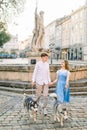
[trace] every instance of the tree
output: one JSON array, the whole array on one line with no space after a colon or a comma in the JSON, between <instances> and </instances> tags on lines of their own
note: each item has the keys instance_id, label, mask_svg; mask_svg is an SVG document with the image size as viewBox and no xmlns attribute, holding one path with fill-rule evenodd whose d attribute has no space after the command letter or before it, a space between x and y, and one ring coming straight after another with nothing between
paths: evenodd
<instances>
[{"instance_id":1,"label":"tree","mask_svg":"<svg viewBox=\"0 0 87 130\"><path fill-rule=\"evenodd\" d=\"M2 45L7 42L11 39L11 35L9 34L4 31L0 32L0 46L4 46Z\"/></svg>"},{"instance_id":2,"label":"tree","mask_svg":"<svg viewBox=\"0 0 87 130\"><path fill-rule=\"evenodd\" d=\"M11 35L7 32L6 28L6 24L1 22L0 23L0 47L4 45L3 44L7 42L11 39Z\"/></svg>"},{"instance_id":3,"label":"tree","mask_svg":"<svg viewBox=\"0 0 87 130\"><path fill-rule=\"evenodd\" d=\"M25 4L26 0L0 0L0 21L10 22L11 19L15 16L16 16L23 11L24 7L24 2Z\"/></svg>"},{"instance_id":4,"label":"tree","mask_svg":"<svg viewBox=\"0 0 87 130\"><path fill-rule=\"evenodd\" d=\"M22 12L24 9L24 7L26 0L0 0L0 47L4 45L3 44L7 42L11 39L11 35L7 32L8 26L7 27L8 23L11 23L11 21L15 16L19 16L17 15Z\"/></svg>"}]
</instances>

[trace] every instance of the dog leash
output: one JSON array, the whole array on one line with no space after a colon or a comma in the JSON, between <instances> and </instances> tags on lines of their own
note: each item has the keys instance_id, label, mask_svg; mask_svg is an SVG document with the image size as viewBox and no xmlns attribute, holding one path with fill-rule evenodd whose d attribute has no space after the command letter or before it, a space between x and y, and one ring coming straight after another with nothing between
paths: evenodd
<instances>
[{"instance_id":1,"label":"dog leash","mask_svg":"<svg viewBox=\"0 0 87 130\"><path fill-rule=\"evenodd\" d=\"M32 93L31 93L33 101L34 100L36 100L36 97L34 93L34 86L30 85L32 86Z\"/></svg>"},{"instance_id":2,"label":"dog leash","mask_svg":"<svg viewBox=\"0 0 87 130\"><path fill-rule=\"evenodd\" d=\"M31 89L32 87L31 92L32 98L33 96L33 90L34 88L32 84L31 85Z\"/></svg>"}]
</instances>

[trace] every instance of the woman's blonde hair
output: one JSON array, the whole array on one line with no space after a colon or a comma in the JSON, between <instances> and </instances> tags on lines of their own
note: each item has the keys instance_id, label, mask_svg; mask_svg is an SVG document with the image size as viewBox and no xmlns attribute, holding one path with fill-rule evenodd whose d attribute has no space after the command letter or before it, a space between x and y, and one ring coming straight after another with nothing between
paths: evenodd
<instances>
[{"instance_id":1,"label":"woman's blonde hair","mask_svg":"<svg viewBox=\"0 0 87 130\"><path fill-rule=\"evenodd\" d=\"M65 64L65 69L68 70L69 70L69 64L67 60L64 60Z\"/></svg>"}]
</instances>

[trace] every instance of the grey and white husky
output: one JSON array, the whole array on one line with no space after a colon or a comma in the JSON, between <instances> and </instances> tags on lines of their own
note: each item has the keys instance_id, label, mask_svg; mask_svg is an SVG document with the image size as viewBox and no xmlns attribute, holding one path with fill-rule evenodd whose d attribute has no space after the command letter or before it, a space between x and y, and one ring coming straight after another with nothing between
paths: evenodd
<instances>
[{"instance_id":1,"label":"grey and white husky","mask_svg":"<svg viewBox=\"0 0 87 130\"><path fill-rule=\"evenodd\" d=\"M35 121L36 121L36 117L38 110L38 104L37 100L35 100L31 97L27 95L24 93L23 105L26 113L26 110L29 114L29 118L32 117L31 112L33 114L34 120Z\"/></svg>"},{"instance_id":2,"label":"grey and white husky","mask_svg":"<svg viewBox=\"0 0 87 130\"><path fill-rule=\"evenodd\" d=\"M60 125L63 126L64 124L64 119L67 119L68 118L67 113L67 111L64 105L65 104L63 104L59 102L58 103L58 98L56 94L57 93L53 93L49 95L51 97L55 99L53 107L54 115L54 121L57 121L57 119L59 123L60 121Z\"/></svg>"}]
</instances>

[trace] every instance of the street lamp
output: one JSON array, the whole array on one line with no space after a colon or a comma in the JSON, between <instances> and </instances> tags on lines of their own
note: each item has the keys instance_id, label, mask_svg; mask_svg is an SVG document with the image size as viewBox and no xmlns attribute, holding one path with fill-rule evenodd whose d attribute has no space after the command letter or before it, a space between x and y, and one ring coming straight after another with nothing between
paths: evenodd
<instances>
[{"instance_id":1,"label":"street lamp","mask_svg":"<svg viewBox=\"0 0 87 130\"><path fill-rule=\"evenodd\" d=\"M52 63L52 49L51 51L51 65Z\"/></svg>"},{"instance_id":2,"label":"street lamp","mask_svg":"<svg viewBox=\"0 0 87 130\"><path fill-rule=\"evenodd\" d=\"M52 56L53 52L54 44L50 44L49 46L50 46L51 57L49 58L51 58L50 61L52 65Z\"/></svg>"}]
</instances>

